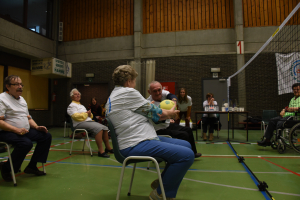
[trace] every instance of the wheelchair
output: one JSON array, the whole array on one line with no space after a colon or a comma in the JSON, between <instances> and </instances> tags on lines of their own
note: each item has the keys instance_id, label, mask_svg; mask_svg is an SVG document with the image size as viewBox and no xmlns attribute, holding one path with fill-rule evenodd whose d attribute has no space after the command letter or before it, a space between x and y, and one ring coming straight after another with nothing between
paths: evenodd
<instances>
[{"instance_id":1,"label":"wheelchair","mask_svg":"<svg viewBox=\"0 0 300 200\"><path fill-rule=\"evenodd\" d=\"M297 152L300 153L300 116L298 115L296 116L292 116L285 121L282 126L282 127L277 129L276 134L274 134L271 140L271 146L273 149L277 149L277 150L281 155L285 152L287 148L292 149L293 149Z\"/></svg>"}]
</instances>

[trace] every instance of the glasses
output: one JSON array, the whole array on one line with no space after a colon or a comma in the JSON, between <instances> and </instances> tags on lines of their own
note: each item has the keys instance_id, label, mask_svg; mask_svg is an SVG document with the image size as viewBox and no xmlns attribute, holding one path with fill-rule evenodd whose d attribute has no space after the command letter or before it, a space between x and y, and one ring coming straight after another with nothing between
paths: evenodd
<instances>
[{"instance_id":1,"label":"glasses","mask_svg":"<svg viewBox=\"0 0 300 200\"><path fill-rule=\"evenodd\" d=\"M24 87L24 85L19 83L15 84L9 84L12 85L16 86L20 86Z\"/></svg>"}]
</instances>

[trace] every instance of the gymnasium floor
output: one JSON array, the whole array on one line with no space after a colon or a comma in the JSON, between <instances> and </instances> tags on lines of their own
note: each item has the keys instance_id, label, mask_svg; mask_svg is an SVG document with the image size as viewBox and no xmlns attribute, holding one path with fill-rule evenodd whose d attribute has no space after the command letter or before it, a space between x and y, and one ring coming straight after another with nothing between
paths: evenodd
<instances>
[{"instance_id":1,"label":"gymnasium floor","mask_svg":"<svg viewBox=\"0 0 300 200\"><path fill-rule=\"evenodd\" d=\"M46 176L37 177L20 172L16 177L18 186L14 187L12 182L4 182L0 176L0 195L2 200L19 199L25 200L40 199L46 200L61 199L70 199L74 200L81 199L97 200L101 199L110 200L116 199L116 195L121 169L121 164L116 161L112 153L109 159L97 157L96 150L93 157L86 151L83 155L81 150L83 142L79 141L74 142L73 150L75 150L71 156L69 154L71 140L67 138L63 138L63 128L52 128L48 131L54 136L46 168L47 172ZM194 200L198 199L229 200L253 200L268 199L257 188L254 182L241 163L239 163L230 147L225 141L227 137L227 130L221 130L219 139L215 139L214 144L206 143L202 141L198 140L196 145L199 152L203 153L202 157L195 159L194 163L186 175L179 189L176 200ZM277 151L270 148L259 147L256 142L261 136L260 131L253 130L249 132L249 144L242 144L239 142L232 142L232 145L238 154L244 157L246 163L249 167L261 181L265 181L269 186L268 190L275 199L286 200L300 200L300 155L292 150L288 149L285 154L279 154ZM150 170L146 169L147 163L138 164L136 171L130 198L127 195L132 168L130 166L126 168L120 200L146 200L151 191L150 184L157 177L152 163ZM245 142L245 131L241 130L235 130L235 141ZM22 165L22 172L30 160L30 153ZM4 160L8 153L0 153L0 161ZM96 144L92 141L92 148L96 149ZM165 164L161 164L162 169Z\"/></svg>"}]
</instances>

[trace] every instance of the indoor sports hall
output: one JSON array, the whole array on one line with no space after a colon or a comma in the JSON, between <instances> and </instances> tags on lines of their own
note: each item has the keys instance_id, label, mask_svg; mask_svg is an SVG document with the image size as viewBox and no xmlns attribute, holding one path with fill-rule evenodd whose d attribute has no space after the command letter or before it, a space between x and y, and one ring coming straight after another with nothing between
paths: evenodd
<instances>
[{"instance_id":1,"label":"indoor sports hall","mask_svg":"<svg viewBox=\"0 0 300 200\"><path fill-rule=\"evenodd\" d=\"M196 150L201 156L196 156L181 182L175 198L166 196L166 199L186 200L207 199L219 200L260 199L300 200L300 104L298 100L300 93L300 0L294 0L20 0L16 1L0 0L0 7L0 180L0 199L89 199L152 200L152 182L158 178L168 164L161 158L155 158L159 163L148 160L121 166L125 158L120 158L116 124L109 115L112 103L110 97L116 88L112 76L118 66L130 65L138 74L135 80L135 89L143 99L154 98L151 83L159 81L163 93L176 95L181 126L191 130L190 141L193 135ZM4 98L5 94L15 101L25 99L30 127L50 133L52 137L47 161L43 164L38 162L39 177L36 171L28 173L27 167L31 166L34 153L40 151L38 144L35 140L16 174L4 172L9 164L11 153L14 158L19 144L7 141L3 135L7 133L28 136L23 132L13 132L17 129L8 129L7 123L18 128L21 121L11 119L18 119L19 115L12 115L8 112L11 108ZM88 113L84 119L93 118L88 112L97 104L101 109L100 116L93 119L108 128L108 144L102 143L113 148L114 152L100 153L97 138L87 129L76 130L77 118L67 110L74 101ZM191 104L184 110L180 107L181 97ZM17 75L16 82L7 82L6 76ZM79 93L79 100L75 99L74 87ZM163 194L156 199L165 199ZM21 94L15 98L14 92ZM14 91L14 87L22 89Z\"/></svg>"}]
</instances>

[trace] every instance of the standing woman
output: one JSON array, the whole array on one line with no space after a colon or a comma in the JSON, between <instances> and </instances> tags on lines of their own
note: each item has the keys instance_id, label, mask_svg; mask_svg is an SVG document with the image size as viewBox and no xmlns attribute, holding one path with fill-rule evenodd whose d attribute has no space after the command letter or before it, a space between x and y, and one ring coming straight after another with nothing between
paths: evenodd
<instances>
[{"instance_id":1,"label":"standing woman","mask_svg":"<svg viewBox=\"0 0 300 200\"><path fill-rule=\"evenodd\" d=\"M91 110L91 111L93 115L93 120L97 122L99 121L99 117L101 119L102 114L102 110L101 106L97 103L97 101L96 97L94 97L91 99L91 103L89 105L87 110Z\"/></svg>"},{"instance_id":2,"label":"standing woman","mask_svg":"<svg viewBox=\"0 0 300 200\"><path fill-rule=\"evenodd\" d=\"M213 140L214 126L214 125L217 121L217 119L216 114L203 114L202 123L203 121L203 140L206 141L207 139L206 132L207 134L207 126L209 123L209 141L211 141ZM206 99L203 103L203 107L205 111L205 107L208 105L210 106L217 105L217 102L215 101L213 93L207 93L206 97L207 101Z\"/></svg>"},{"instance_id":3,"label":"standing woman","mask_svg":"<svg viewBox=\"0 0 300 200\"><path fill-rule=\"evenodd\" d=\"M178 124L179 124L182 117L184 114L185 120L185 125L186 127L190 127L190 121L191 111L192 103L192 99L191 97L187 95L187 92L185 88L180 88L179 90L178 99L178 103L177 101L178 108L180 112L179 114L179 118L174 122Z\"/></svg>"}]
</instances>

